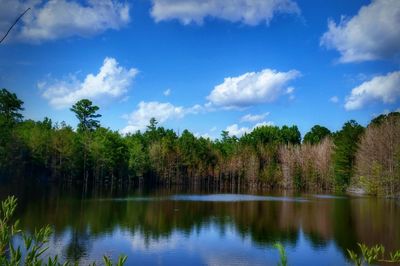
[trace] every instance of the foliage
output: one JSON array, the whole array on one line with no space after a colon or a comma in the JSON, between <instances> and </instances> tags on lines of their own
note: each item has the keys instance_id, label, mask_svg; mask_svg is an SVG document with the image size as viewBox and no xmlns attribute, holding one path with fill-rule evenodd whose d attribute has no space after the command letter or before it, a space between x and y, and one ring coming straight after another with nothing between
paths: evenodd
<instances>
[{"instance_id":1,"label":"foliage","mask_svg":"<svg viewBox=\"0 0 400 266\"><path fill-rule=\"evenodd\" d=\"M400 263L400 250L395 251L389 253L389 257L385 257L385 248L381 245L377 245L369 247L362 243L357 243L361 253L362 254L358 254L354 251L348 249L348 254L354 265L359 266L367 264L368 265L374 265L378 263Z\"/></svg>"},{"instance_id":2,"label":"foliage","mask_svg":"<svg viewBox=\"0 0 400 266\"><path fill-rule=\"evenodd\" d=\"M49 256L45 256L45 252L50 248L46 245L52 233L50 226L48 226L35 230L33 234L28 234L18 229L19 220L13 222L12 218L17 206L17 200L13 195L1 202L0 217L0 264L6 266L16 266L20 265L33 266L47 265L48 266L64 266L73 265L67 261L62 264L59 260L57 255L53 257ZM19 235L22 239L24 246L15 246L13 239ZM127 258L126 256L120 256L115 266L123 266ZM105 266L110 266L114 265L112 261L109 257L105 256L103 258ZM91 264L94 266L95 263Z\"/></svg>"},{"instance_id":3,"label":"foliage","mask_svg":"<svg viewBox=\"0 0 400 266\"><path fill-rule=\"evenodd\" d=\"M123 266L125 263L127 259L127 256L120 256L118 259L117 263L115 265L113 262L109 257L105 256L103 256L103 259L105 266Z\"/></svg>"},{"instance_id":4,"label":"foliage","mask_svg":"<svg viewBox=\"0 0 400 266\"><path fill-rule=\"evenodd\" d=\"M334 146L333 162L334 166L335 182L336 190L342 191L349 185L350 179L353 175L354 171L354 167L356 153L358 148L358 143L364 128L355 121L351 120L344 124L341 130L334 135Z\"/></svg>"},{"instance_id":5,"label":"foliage","mask_svg":"<svg viewBox=\"0 0 400 266\"><path fill-rule=\"evenodd\" d=\"M280 263L279 261L278 266L286 266L288 265L286 253L285 249L281 243L275 243L274 246L277 250L278 249L280 257Z\"/></svg>"},{"instance_id":6,"label":"foliage","mask_svg":"<svg viewBox=\"0 0 400 266\"><path fill-rule=\"evenodd\" d=\"M364 133L364 128L353 120L346 122L338 132L332 133L325 127L316 125L306 135L302 144L301 135L297 126L260 126L239 138L223 130L220 139L213 140L196 136L186 129L180 134L160 126L155 118L150 119L149 124L144 132L124 135L101 126L99 108L89 100L83 99L74 104L71 109L79 120L77 131L64 123L53 123L48 117L41 121L22 120L22 101L14 94L3 89L0 96L2 121L13 121L2 127L0 134L0 176L21 177L25 180L39 176L52 180L83 183L85 187L89 184L121 184L121 182L155 184L200 184L210 186L238 188L242 186L294 189L305 191L310 190L330 191L334 189L343 191L351 184L362 184L370 193L382 195L394 195L400 191L400 148L398 141L398 114L383 115L373 120Z\"/></svg>"},{"instance_id":7,"label":"foliage","mask_svg":"<svg viewBox=\"0 0 400 266\"><path fill-rule=\"evenodd\" d=\"M86 99L83 99L74 104L70 110L75 113L75 114L79 121L78 127L78 131L92 131L100 126L99 120L95 119L101 117L101 115L95 113L99 110L99 106L94 106L90 100Z\"/></svg>"},{"instance_id":8,"label":"foliage","mask_svg":"<svg viewBox=\"0 0 400 266\"><path fill-rule=\"evenodd\" d=\"M0 122L3 123L7 124L14 123L20 121L23 117L21 113L19 112L23 110L22 106L24 102L19 99L18 99L15 93L12 93L7 90L3 88L3 89L0 90Z\"/></svg>"},{"instance_id":9,"label":"foliage","mask_svg":"<svg viewBox=\"0 0 400 266\"><path fill-rule=\"evenodd\" d=\"M382 124L383 122L387 121L400 119L400 112L391 112L387 114L382 114L378 116L371 120L369 126L378 126Z\"/></svg>"},{"instance_id":10,"label":"foliage","mask_svg":"<svg viewBox=\"0 0 400 266\"><path fill-rule=\"evenodd\" d=\"M316 125L314 126L313 126L309 132L305 134L303 141L305 143L315 144L319 143L325 138L329 136L331 136L331 131L325 127L324 126Z\"/></svg>"},{"instance_id":11,"label":"foliage","mask_svg":"<svg viewBox=\"0 0 400 266\"><path fill-rule=\"evenodd\" d=\"M303 177L303 173L301 168L297 163L294 168L293 178L294 184L294 188L299 191L305 190L304 189L304 183L302 179Z\"/></svg>"},{"instance_id":12,"label":"foliage","mask_svg":"<svg viewBox=\"0 0 400 266\"><path fill-rule=\"evenodd\" d=\"M357 243L360 250L361 255L352 250L347 249L347 251L351 261L353 262L355 266L370 265L374 265L378 263L393 263L397 264L400 263L400 249L389 253L389 256L384 256L386 255L384 246L380 244L373 246L369 247L362 243ZM280 242L274 244L274 246L279 252L280 258L280 262L278 262L278 266L287 266L288 264L285 248Z\"/></svg>"},{"instance_id":13,"label":"foliage","mask_svg":"<svg viewBox=\"0 0 400 266\"><path fill-rule=\"evenodd\" d=\"M300 144L301 136L297 126L293 126L289 127L287 126L283 126L280 128L276 126L261 126L256 128L250 133L244 135L241 139L242 142L255 146L260 144L264 145L269 144Z\"/></svg>"},{"instance_id":14,"label":"foliage","mask_svg":"<svg viewBox=\"0 0 400 266\"><path fill-rule=\"evenodd\" d=\"M12 93L4 88L0 90L0 173L6 168L12 167L10 162L16 154L14 152L16 147L12 145L15 143L15 139L13 135L13 130L16 124L22 120L23 116L20 112L22 109L23 101L17 98L16 94Z\"/></svg>"}]
</instances>

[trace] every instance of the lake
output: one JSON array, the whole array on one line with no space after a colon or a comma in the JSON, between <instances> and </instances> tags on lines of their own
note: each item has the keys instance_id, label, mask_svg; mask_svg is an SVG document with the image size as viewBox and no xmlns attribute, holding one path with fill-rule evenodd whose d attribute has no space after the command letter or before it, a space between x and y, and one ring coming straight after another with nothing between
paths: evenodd
<instances>
[{"instance_id":1,"label":"lake","mask_svg":"<svg viewBox=\"0 0 400 266\"><path fill-rule=\"evenodd\" d=\"M54 234L51 238L48 253L57 254L62 258L77 261L84 266L93 261L100 261L103 254L116 258L120 253L128 256L126 265L276 265L279 259L278 251L272 245L279 241L286 247L289 265L344 265L349 264L346 254L346 249L356 249L356 242L362 242L370 245L382 243L388 251L400 247L400 201L379 198L365 197L261 192L255 193L243 191L239 193L197 191L188 189L171 189L145 190L141 189L97 190L84 193L78 190L62 187L25 187L0 185L0 196L3 200L9 194L15 194L19 198L17 214L23 229L31 231L38 227L49 224L53 227Z\"/></svg>"}]
</instances>

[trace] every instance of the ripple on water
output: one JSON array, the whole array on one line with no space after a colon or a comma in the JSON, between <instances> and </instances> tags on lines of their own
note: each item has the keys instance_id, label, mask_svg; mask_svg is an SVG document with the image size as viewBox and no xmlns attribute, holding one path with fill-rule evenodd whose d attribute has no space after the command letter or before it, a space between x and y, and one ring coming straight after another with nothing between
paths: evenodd
<instances>
[{"instance_id":1,"label":"ripple on water","mask_svg":"<svg viewBox=\"0 0 400 266\"><path fill-rule=\"evenodd\" d=\"M175 201L188 201L211 202L234 202L257 201L267 201L290 202L309 202L309 200L305 198L299 197L275 196L264 196L245 194L208 194L210 195L192 194L188 195L182 194L175 195L162 197L134 197L116 198L112 198L94 199L92 200L105 201L162 201L166 200Z\"/></svg>"},{"instance_id":2,"label":"ripple on water","mask_svg":"<svg viewBox=\"0 0 400 266\"><path fill-rule=\"evenodd\" d=\"M275 196L262 196L242 194L214 194L210 195L174 195L169 197L170 200L179 201L200 201L223 202L230 202L251 201L274 201L297 202L307 202L308 200L304 198L295 197Z\"/></svg>"},{"instance_id":3,"label":"ripple on water","mask_svg":"<svg viewBox=\"0 0 400 266\"><path fill-rule=\"evenodd\" d=\"M327 195L321 194L317 194L315 195L311 195L315 198L322 199L346 199L348 198L344 196L334 195Z\"/></svg>"}]
</instances>

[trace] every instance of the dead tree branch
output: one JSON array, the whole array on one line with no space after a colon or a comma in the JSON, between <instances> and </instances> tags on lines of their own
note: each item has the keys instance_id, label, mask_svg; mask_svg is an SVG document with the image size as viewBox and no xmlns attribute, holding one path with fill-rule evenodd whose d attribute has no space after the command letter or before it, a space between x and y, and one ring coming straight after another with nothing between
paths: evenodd
<instances>
[{"instance_id":1,"label":"dead tree branch","mask_svg":"<svg viewBox=\"0 0 400 266\"><path fill-rule=\"evenodd\" d=\"M11 26L3 37L0 41L0 45L3 42L9 33L16 24L27 12L27 11L31 9L32 8L27 8L15 21Z\"/></svg>"}]
</instances>

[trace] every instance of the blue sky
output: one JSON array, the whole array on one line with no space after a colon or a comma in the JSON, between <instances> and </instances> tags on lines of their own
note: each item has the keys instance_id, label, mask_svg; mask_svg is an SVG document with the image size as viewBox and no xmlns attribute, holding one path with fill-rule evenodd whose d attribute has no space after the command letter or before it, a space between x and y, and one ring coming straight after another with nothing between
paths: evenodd
<instances>
[{"instance_id":1,"label":"blue sky","mask_svg":"<svg viewBox=\"0 0 400 266\"><path fill-rule=\"evenodd\" d=\"M77 121L68 108L79 98L88 98L101 107L102 125L125 133L144 128L150 117L155 116L162 125L181 132L186 128L199 135L218 137L221 131L227 129L233 134L240 135L261 124L288 125L296 124L304 135L314 124L322 124L333 130L338 130L346 120L355 119L364 125L374 116L385 112L397 110L400 106L400 0L357 1L247 0L223 1L212 0L94 1L48 1L32 0L22 1L0 0L0 31L1 35L18 15L28 7L32 8L0 46L0 86L15 92L25 103L24 117L40 120L47 116L54 121L65 121L75 127Z\"/></svg>"}]
</instances>

